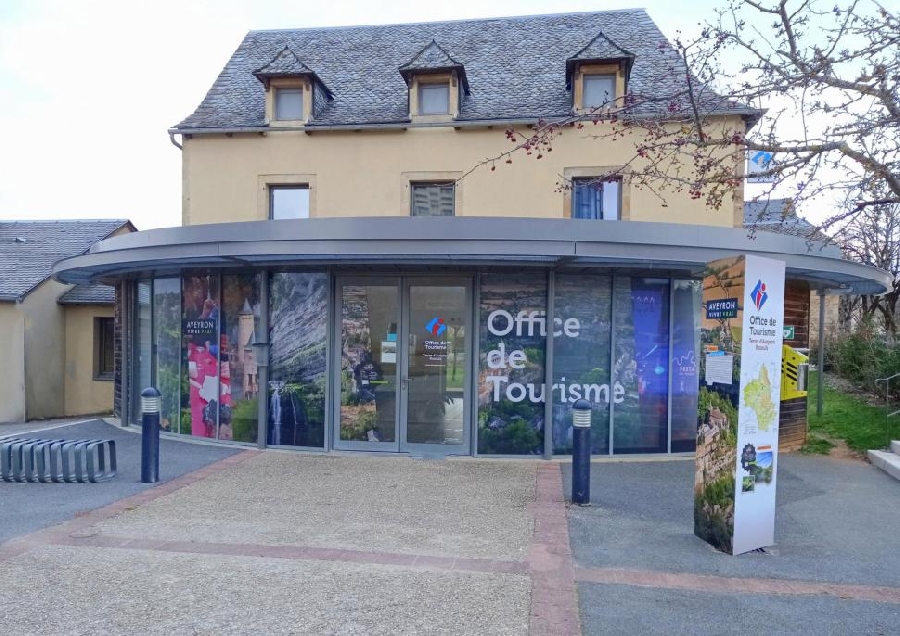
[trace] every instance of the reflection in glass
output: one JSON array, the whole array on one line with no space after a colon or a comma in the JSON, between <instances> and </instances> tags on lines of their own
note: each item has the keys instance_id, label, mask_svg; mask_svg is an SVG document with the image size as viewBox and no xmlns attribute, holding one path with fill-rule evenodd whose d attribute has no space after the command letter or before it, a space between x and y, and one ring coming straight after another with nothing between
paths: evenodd
<instances>
[{"instance_id":1,"label":"reflection in glass","mask_svg":"<svg viewBox=\"0 0 900 636\"><path fill-rule=\"evenodd\" d=\"M541 326L546 310L546 275L542 272L527 273L484 273L481 280L479 318L478 449L479 454L538 454L542 452L544 423L545 331ZM515 320L521 313L523 320Z\"/></svg>"},{"instance_id":2,"label":"reflection in glass","mask_svg":"<svg viewBox=\"0 0 900 636\"><path fill-rule=\"evenodd\" d=\"M465 358L466 336L465 332L466 288L462 286L440 286L414 285L409 289L410 307L410 332L408 356L407 411L407 443L463 444L464 408L463 392L466 362Z\"/></svg>"},{"instance_id":3,"label":"reflection in glass","mask_svg":"<svg viewBox=\"0 0 900 636\"><path fill-rule=\"evenodd\" d=\"M559 388L553 391L553 445L555 454L572 454L572 403L581 396L592 403L591 447L594 454L608 454L610 400L615 399L615 389L610 389L610 353L611 277L607 275L573 274L557 274L555 281L555 308L557 321L553 360L554 384L565 389L565 400Z\"/></svg>"},{"instance_id":4,"label":"reflection in glass","mask_svg":"<svg viewBox=\"0 0 900 636\"><path fill-rule=\"evenodd\" d=\"M702 294L701 281L681 280L673 281L674 289L673 323L672 400L671 427L672 435L671 452L690 452L695 450L697 433L698 385L698 368L700 340L700 327Z\"/></svg>"},{"instance_id":5,"label":"reflection in glass","mask_svg":"<svg viewBox=\"0 0 900 636\"><path fill-rule=\"evenodd\" d=\"M134 393L134 420L139 423L141 419L140 393L153 384L152 375L152 308L151 304L152 290L152 281L138 281L136 288L136 308L135 351L137 360Z\"/></svg>"},{"instance_id":6,"label":"reflection in glass","mask_svg":"<svg viewBox=\"0 0 900 636\"><path fill-rule=\"evenodd\" d=\"M271 276L270 295L270 320L269 417L267 439L269 445L324 447L326 355L326 333L328 290L328 276L323 273L276 273Z\"/></svg>"},{"instance_id":7,"label":"reflection in glass","mask_svg":"<svg viewBox=\"0 0 900 636\"><path fill-rule=\"evenodd\" d=\"M616 363L614 378L624 387L623 402L615 404L613 411L613 454L667 452L668 442L669 281L662 279L615 277L614 300Z\"/></svg>"},{"instance_id":8,"label":"reflection in glass","mask_svg":"<svg viewBox=\"0 0 900 636\"><path fill-rule=\"evenodd\" d=\"M344 285L341 290L341 387L339 436L341 440L371 442L396 442L396 417L398 296L397 285L373 285Z\"/></svg>"},{"instance_id":9,"label":"reflection in glass","mask_svg":"<svg viewBox=\"0 0 900 636\"><path fill-rule=\"evenodd\" d=\"M182 394L181 433L200 437L217 438L219 410L219 330L220 308L219 275L183 276L182 283L182 327L183 385L186 389Z\"/></svg>"},{"instance_id":10,"label":"reflection in glass","mask_svg":"<svg viewBox=\"0 0 900 636\"><path fill-rule=\"evenodd\" d=\"M153 281L153 325L154 335L153 339L156 356L155 385L161 394L160 426L163 431L179 432L179 421L181 394L180 367L181 323L181 282L179 278L158 278Z\"/></svg>"},{"instance_id":11,"label":"reflection in glass","mask_svg":"<svg viewBox=\"0 0 900 636\"><path fill-rule=\"evenodd\" d=\"M222 308L220 324L219 353L219 439L227 441L256 442L258 427L258 372L253 344L259 319L259 277L255 274L223 275L222 280Z\"/></svg>"}]
</instances>

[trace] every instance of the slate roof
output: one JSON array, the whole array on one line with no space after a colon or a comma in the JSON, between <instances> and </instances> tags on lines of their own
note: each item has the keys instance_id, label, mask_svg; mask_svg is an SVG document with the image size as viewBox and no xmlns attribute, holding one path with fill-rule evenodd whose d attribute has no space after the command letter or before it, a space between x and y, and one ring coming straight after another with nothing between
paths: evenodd
<instances>
[{"instance_id":1,"label":"slate roof","mask_svg":"<svg viewBox=\"0 0 900 636\"><path fill-rule=\"evenodd\" d=\"M65 305L113 305L115 301L115 288L111 286L97 283L98 284L80 284L73 287L67 291L59 298L58 303Z\"/></svg>"},{"instance_id":2,"label":"slate roof","mask_svg":"<svg viewBox=\"0 0 900 636\"><path fill-rule=\"evenodd\" d=\"M26 295L49 277L53 264L64 258L84 253L95 243L105 238L123 226L134 228L127 219L104 219L97 220L41 221L0 221L0 301L21 301Z\"/></svg>"},{"instance_id":3,"label":"slate roof","mask_svg":"<svg viewBox=\"0 0 900 636\"><path fill-rule=\"evenodd\" d=\"M580 61L625 59L627 61L626 80L628 76L635 57L633 53L622 48L601 32L600 32L583 48L566 60L566 79L567 87L571 87L571 77L576 63Z\"/></svg>"},{"instance_id":4,"label":"slate roof","mask_svg":"<svg viewBox=\"0 0 900 636\"><path fill-rule=\"evenodd\" d=\"M766 200L744 202L744 226L749 229L754 229L792 235L817 241L832 242L831 238L805 219L797 215L792 199L770 199Z\"/></svg>"},{"instance_id":5,"label":"slate roof","mask_svg":"<svg viewBox=\"0 0 900 636\"><path fill-rule=\"evenodd\" d=\"M252 73L266 65L287 46L330 87L334 97L306 128L376 124L398 124L408 121L408 89L398 70L435 41L450 58L464 67L471 93L463 99L457 121L527 120L566 115L571 111L571 92L566 87L566 61L593 41L598 48L600 32L635 57L629 85L630 93L667 98L686 91L684 67L667 43L666 38L643 9L628 9L612 11L545 15L411 24L249 31L195 112L175 127L173 133L265 128L264 89ZM709 93L707 97L717 109L754 115L758 112Z\"/></svg>"},{"instance_id":6,"label":"slate roof","mask_svg":"<svg viewBox=\"0 0 900 636\"><path fill-rule=\"evenodd\" d=\"M275 76L298 75L310 74L314 72L301 61L289 47L285 46L270 62L261 68L256 70L253 74L259 76L267 76L271 77Z\"/></svg>"},{"instance_id":7,"label":"slate roof","mask_svg":"<svg viewBox=\"0 0 900 636\"><path fill-rule=\"evenodd\" d=\"M434 40L432 40L407 63L402 65L399 70L404 79L409 83L409 77L416 71L429 71L457 69L466 94L470 93L464 66L456 60Z\"/></svg>"}]
</instances>

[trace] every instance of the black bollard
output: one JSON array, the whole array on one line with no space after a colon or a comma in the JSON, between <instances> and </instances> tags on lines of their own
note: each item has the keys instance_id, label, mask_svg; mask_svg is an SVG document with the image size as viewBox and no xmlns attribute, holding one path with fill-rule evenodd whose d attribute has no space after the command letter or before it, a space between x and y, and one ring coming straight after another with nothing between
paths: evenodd
<instances>
[{"instance_id":1,"label":"black bollard","mask_svg":"<svg viewBox=\"0 0 900 636\"><path fill-rule=\"evenodd\" d=\"M573 448L572 471L572 503L579 505L590 505L591 434L591 403L584 399L578 399L573 406Z\"/></svg>"},{"instance_id":2,"label":"black bollard","mask_svg":"<svg viewBox=\"0 0 900 636\"><path fill-rule=\"evenodd\" d=\"M141 483L155 483L159 481L159 457L161 394L155 387L148 387L141 392L142 415Z\"/></svg>"}]
</instances>

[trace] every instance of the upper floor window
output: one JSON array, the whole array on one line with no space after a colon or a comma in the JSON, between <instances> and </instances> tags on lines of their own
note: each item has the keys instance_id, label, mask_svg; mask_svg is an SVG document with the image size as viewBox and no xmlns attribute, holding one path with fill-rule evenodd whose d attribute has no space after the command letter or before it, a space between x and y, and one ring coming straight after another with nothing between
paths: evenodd
<instances>
[{"instance_id":1,"label":"upper floor window","mask_svg":"<svg viewBox=\"0 0 900 636\"><path fill-rule=\"evenodd\" d=\"M449 83L419 83L419 115L426 115L449 114L450 110L450 88Z\"/></svg>"},{"instance_id":2,"label":"upper floor window","mask_svg":"<svg viewBox=\"0 0 900 636\"><path fill-rule=\"evenodd\" d=\"M596 75L583 75L583 90L582 107L586 109L597 108L612 104L616 97L615 91L616 83L616 76L611 74Z\"/></svg>"},{"instance_id":3,"label":"upper floor window","mask_svg":"<svg viewBox=\"0 0 900 636\"><path fill-rule=\"evenodd\" d=\"M269 187L269 217L274 220L289 219L302 219L309 218L309 185L275 185Z\"/></svg>"},{"instance_id":4,"label":"upper floor window","mask_svg":"<svg viewBox=\"0 0 900 636\"><path fill-rule=\"evenodd\" d=\"M451 182L437 182L433 183L411 183L411 216L455 216L455 184Z\"/></svg>"},{"instance_id":5,"label":"upper floor window","mask_svg":"<svg viewBox=\"0 0 900 636\"><path fill-rule=\"evenodd\" d=\"M571 187L572 193L571 199L572 203L571 217L577 219L591 219L618 220L620 216L620 181L608 181L604 182L597 178L573 178Z\"/></svg>"},{"instance_id":6,"label":"upper floor window","mask_svg":"<svg viewBox=\"0 0 900 636\"><path fill-rule=\"evenodd\" d=\"M275 120L303 120L303 90L300 88L276 88L275 93L274 115Z\"/></svg>"}]
</instances>

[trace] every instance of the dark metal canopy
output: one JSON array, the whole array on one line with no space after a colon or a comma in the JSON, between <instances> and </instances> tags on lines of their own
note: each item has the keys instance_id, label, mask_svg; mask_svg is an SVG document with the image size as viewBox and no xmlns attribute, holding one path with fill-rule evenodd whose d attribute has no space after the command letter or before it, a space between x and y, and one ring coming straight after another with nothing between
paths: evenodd
<instances>
[{"instance_id":1,"label":"dark metal canopy","mask_svg":"<svg viewBox=\"0 0 900 636\"><path fill-rule=\"evenodd\" d=\"M411 218L407 217L349 217L341 218L263 221L200 225L143 231L115 237L95 244L87 254L62 260L53 267L53 278L66 283L106 282L187 268L306 266L321 265L481 266L524 265L565 268L611 268L676 271L698 275L706 262L744 252L785 261L788 278L809 281L814 288L864 294L881 294L890 287L891 277L886 271L842 259L839 249L793 236L745 229L662 223L556 219L478 217Z\"/></svg>"}]
</instances>

